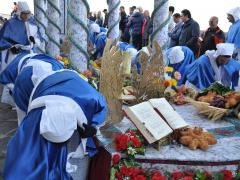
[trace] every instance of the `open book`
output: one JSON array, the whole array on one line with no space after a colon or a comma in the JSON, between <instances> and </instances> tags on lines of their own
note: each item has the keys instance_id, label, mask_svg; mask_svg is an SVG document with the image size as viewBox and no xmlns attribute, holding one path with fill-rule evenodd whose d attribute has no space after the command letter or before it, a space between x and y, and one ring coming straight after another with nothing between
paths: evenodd
<instances>
[{"instance_id":1,"label":"open book","mask_svg":"<svg viewBox=\"0 0 240 180\"><path fill-rule=\"evenodd\" d=\"M176 129L179 129L187 126L188 125L183 119L173 108L167 101L165 98L159 98L157 99L150 99L149 101L138 104L131 107L129 107L124 110L127 115L150 144L161 139L161 138L165 137L170 134Z\"/></svg>"}]
</instances>

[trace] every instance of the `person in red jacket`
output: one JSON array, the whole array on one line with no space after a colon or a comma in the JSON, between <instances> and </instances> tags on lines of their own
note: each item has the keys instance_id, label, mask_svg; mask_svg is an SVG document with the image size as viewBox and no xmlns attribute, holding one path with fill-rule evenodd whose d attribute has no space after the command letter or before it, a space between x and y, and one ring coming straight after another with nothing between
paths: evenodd
<instances>
[{"instance_id":1,"label":"person in red jacket","mask_svg":"<svg viewBox=\"0 0 240 180\"><path fill-rule=\"evenodd\" d=\"M216 45L220 43L224 43L225 41L225 37L224 33L218 26L218 19L216 16L212 16L209 21L209 25L210 27L205 31L201 47L201 55L202 55L208 50L216 50Z\"/></svg>"}]
</instances>

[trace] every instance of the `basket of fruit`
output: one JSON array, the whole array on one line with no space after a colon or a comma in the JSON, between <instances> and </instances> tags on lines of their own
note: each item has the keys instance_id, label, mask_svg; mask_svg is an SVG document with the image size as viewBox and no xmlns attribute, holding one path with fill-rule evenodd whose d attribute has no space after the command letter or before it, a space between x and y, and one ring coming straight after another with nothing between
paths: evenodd
<instances>
[{"instance_id":1,"label":"basket of fruit","mask_svg":"<svg viewBox=\"0 0 240 180\"><path fill-rule=\"evenodd\" d=\"M194 106L195 106L199 113L208 116L209 119L214 120L218 120L227 115L235 115L238 117L240 116L239 112L240 102L240 94L239 92L235 92L228 88L227 88L220 84L216 82L217 83L213 83L210 87L199 93L195 100L190 100L189 102Z\"/></svg>"}]
</instances>

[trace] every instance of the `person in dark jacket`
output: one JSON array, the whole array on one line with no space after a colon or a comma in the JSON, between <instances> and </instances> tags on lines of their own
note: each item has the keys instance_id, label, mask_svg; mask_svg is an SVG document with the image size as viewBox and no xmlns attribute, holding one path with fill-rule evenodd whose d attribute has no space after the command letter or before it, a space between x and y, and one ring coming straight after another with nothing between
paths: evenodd
<instances>
[{"instance_id":1,"label":"person in dark jacket","mask_svg":"<svg viewBox=\"0 0 240 180\"><path fill-rule=\"evenodd\" d=\"M151 36L152 30L152 21L150 17L149 12L150 11L146 10L144 12L144 20L142 28L142 46L145 47L143 46L148 46L149 38L150 34Z\"/></svg>"},{"instance_id":2,"label":"person in dark jacket","mask_svg":"<svg viewBox=\"0 0 240 180\"><path fill-rule=\"evenodd\" d=\"M179 37L181 33L183 22L181 21L181 17L179 13L175 13L173 16L173 20L175 24L176 23L175 27L172 30L172 31L168 33L168 35L170 38L170 43L169 48L176 46L178 46L179 42Z\"/></svg>"},{"instance_id":3,"label":"person in dark jacket","mask_svg":"<svg viewBox=\"0 0 240 180\"><path fill-rule=\"evenodd\" d=\"M103 25L103 19L101 13L101 11L98 11L97 16L95 23L97 23L101 28Z\"/></svg>"},{"instance_id":4,"label":"person in dark jacket","mask_svg":"<svg viewBox=\"0 0 240 180\"><path fill-rule=\"evenodd\" d=\"M209 25L210 27L205 31L201 48L201 55L206 54L204 53L208 50L216 50L216 44L223 43L225 42L225 37L224 33L218 26L218 19L216 16L212 16L209 21Z\"/></svg>"},{"instance_id":5,"label":"person in dark jacket","mask_svg":"<svg viewBox=\"0 0 240 180\"><path fill-rule=\"evenodd\" d=\"M199 49L198 40L200 33L200 28L198 23L192 19L190 11L186 9L185 9L180 12L182 13L181 18L184 24L183 25L181 33L179 39L179 45L182 46L186 46L190 48L194 53L195 57L198 57L199 55Z\"/></svg>"},{"instance_id":6,"label":"person in dark jacket","mask_svg":"<svg viewBox=\"0 0 240 180\"><path fill-rule=\"evenodd\" d=\"M95 22L96 20L96 16L95 18L92 12L89 12L88 17L89 20Z\"/></svg>"},{"instance_id":7,"label":"person in dark jacket","mask_svg":"<svg viewBox=\"0 0 240 180\"><path fill-rule=\"evenodd\" d=\"M105 10L104 8L103 12L105 15L104 20L103 27L107 28L108 26L108 16L109 16L106 8Z\"/></svg>"},{"instance_id":8,"label":"person in dark jacket","mask_svg":"<svg viewBox=\"0 0 240 180\"><path fill-rule=\"evenodd\" d=\"M125 29L128 22L127 14L126 14L124 6L121 6L120 9L120 19L121 17L119 24L119 28L122 34L123 34Z\"/></svg>"},{"instance_id":9,"label":"person in dark jacket","mask_svg":"<svg viewBox=\"0 0 240 180\"><path fill-rule=\"evenodd\" d=\"M142 15L139 10L140 9L135 9L133 14L129 19L129 23L128 21L127 27L129 27L131 29L132 43L134 47L138 50L140 50L142 47L142 36L141 31L142 33L142 27L144 19L143 13Z\"/></svg>"}]
</instances>

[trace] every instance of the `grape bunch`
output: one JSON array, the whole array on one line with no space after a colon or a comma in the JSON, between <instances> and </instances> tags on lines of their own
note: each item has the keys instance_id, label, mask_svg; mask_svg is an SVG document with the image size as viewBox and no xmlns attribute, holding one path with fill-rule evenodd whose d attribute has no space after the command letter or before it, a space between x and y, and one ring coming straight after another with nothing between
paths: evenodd
<instances>
[{"instance_id":1,"label":"grape bunch","mask_svg":"<svg viewBox=\"0 0 240 180\"><path fill-rule=\"evenodd\" d=\"M225 106L226 100L224 99L225 98L219 95L218 95L216 96L215 96L210 104L212 106L220 108L224 108Z\"/></svg>"}]
</instances>

